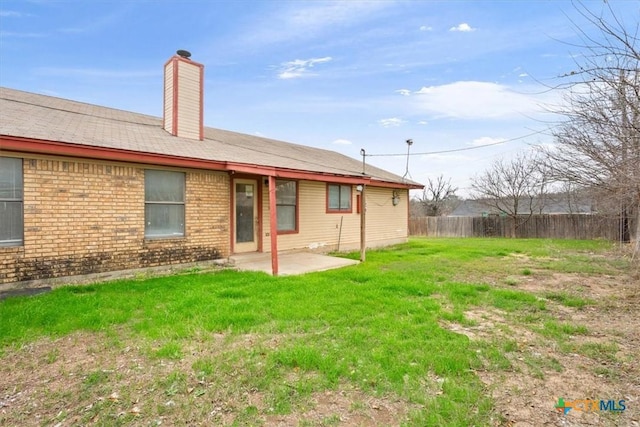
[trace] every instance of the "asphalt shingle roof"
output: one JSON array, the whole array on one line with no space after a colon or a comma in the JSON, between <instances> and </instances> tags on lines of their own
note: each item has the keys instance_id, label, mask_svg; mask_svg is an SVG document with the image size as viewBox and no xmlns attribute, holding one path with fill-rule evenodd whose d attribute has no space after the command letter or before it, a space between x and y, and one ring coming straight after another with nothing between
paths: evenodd
<instances>
[{"instance_id":1,"label":"asphalt shingle roof","mask_svg":"<svg viewBox=\"0 0 640 427\"><path fill-rule=\"evenodd\" d=\"M107 148L204 160L227 162L336 175L362 176L362 162L333 151L316 148L250 135L218 129L205 127L204 140L200 141L172 136L162 128L161 118L7 88L0 87L0 135L77 144L85 146ZM374 180L416 186L421 185L379 168L367 164L365 173Z\"/></svg>"}]
</instances>

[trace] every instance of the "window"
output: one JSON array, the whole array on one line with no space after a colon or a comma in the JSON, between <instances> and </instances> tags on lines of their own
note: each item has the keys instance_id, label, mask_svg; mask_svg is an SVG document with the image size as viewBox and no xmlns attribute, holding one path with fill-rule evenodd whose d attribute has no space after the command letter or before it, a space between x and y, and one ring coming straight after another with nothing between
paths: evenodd
<instances>
[{"instance_id":1,"label":"window","mask_svg":"<svg viewBox=\"0 0 640 427\"><path fill-rule=\"evenodd\" d=\"M327 184L327 212L337 212L348 213L352 212L352 197L351 195L352 187L349 185Z\"/></svg>"},{"instance_id":2,"label":"window","mask_svg":"<svg viewBox=\"0 0 640 427\"><path fill-rule=\"evenodd\" d=\"M23 162L21 158L0 157L0 246L18 246L23 244L23 231L24 227L23 218Z\"/></svg>"},{"instance_id":3,"label":"window","mask_svg":"<svg viewBox=\"0 0 640 427\"><path fill-rule=\"evenodd\" d=\"M179 237L185 235L185 173L179 172L152 170L145 170L145 237L153 238L162 237Z\"/></svg>"},{"instance_id":4,"label":"window","mask_svg":"<svg viewBox=\"0 0 640 427\"><path fill-rule=\"evenodd\" d=\"M277 228L278 232L297 232L297 181L276 180L276 194L277 216Z\"/></svg>"}]
</instances>

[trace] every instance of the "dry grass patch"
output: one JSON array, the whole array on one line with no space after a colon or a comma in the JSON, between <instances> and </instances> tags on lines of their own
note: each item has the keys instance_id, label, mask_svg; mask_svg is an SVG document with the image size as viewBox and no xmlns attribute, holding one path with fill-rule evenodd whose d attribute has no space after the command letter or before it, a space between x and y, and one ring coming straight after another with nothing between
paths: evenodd
<instances>
[{"instance_id":1,"label":"dry grass patch","mask_svg":"<svg viewBox=\"0 0 640 427\"><path fill-rule=\"evenodd\" d=\"M282 387L291 393L292 410L287 414L278 414L274 407L273 390L262 390L252 382L252 369L260 369L260 361L254 366L244 366L240 356L248 352L260 352L276 348L289 338L279 335L264 335L250 334L233 336L217 333L199 339L173 356L168 351L162 358L155 355L168 345L160 342L140 342L135 347L122 345L133 341L122 332L119 337L96 333L76 333L56 340L42 339L20 347L6 350L0 369L0 425L14 426L67 425L226 425L262 425L266 426L313 425L396 425L407 416L412 406L398 398L371 396L345 383L334 390L317 391L295 398L299 384L312 383L319 376L293 368L282 380Z\"/></svg>"},{"instance_id":2,"label":"dry grass patch","mask_svg":"<svg viewBox=\"0 0 640 427\"><path fill-rule=\"evenodd\" d=\"M546 313L537 320L554 319L561 325L570 325L584 333L554 335L540 333L535 320L517 313L508 313L489 307L473 307L463 313L469 323L441 322L448 329L465 335L480 345L479 352L485 352L484 342L502 343L504 360L494 360L489 356L483 357L485 369L478 370L478 375L487 386L501 415L495 425L524 426L554 425L571 426L631 426L640 424L640 365L637 360L640 349L640 284L632 275L588 275L572 273L553 273L523 280L517 288L547 298ZM628 410L622 414L600 413L583 413L573 410L566 415L550 410L560 397L567 399L625 399ZM588 300L588 305L576 304L576 297Z\"/></svg>"}]
</instances>

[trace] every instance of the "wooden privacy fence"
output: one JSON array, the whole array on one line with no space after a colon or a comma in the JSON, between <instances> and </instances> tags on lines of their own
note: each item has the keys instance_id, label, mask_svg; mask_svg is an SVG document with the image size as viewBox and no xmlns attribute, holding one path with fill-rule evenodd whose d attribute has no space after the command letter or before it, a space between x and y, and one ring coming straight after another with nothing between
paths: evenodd
<instances>
[{"instance_id":1,"label":"wooden privacy fence","mask_svg":"<svg viewBox=\"0 0 640 427\"><path fill-rule=\"evenodd\" d=\"M409 235L439 237L506 237L529 238L580 239L586 240L597 239L603 239L615 241L621 240L622 219L595 215L535 215L530 217L521 217L516 219L517 223L514 235L514 219L509 217L490 216L486 217L428 217L410 218L409 223Z\"/></svg>"}]
</instances>

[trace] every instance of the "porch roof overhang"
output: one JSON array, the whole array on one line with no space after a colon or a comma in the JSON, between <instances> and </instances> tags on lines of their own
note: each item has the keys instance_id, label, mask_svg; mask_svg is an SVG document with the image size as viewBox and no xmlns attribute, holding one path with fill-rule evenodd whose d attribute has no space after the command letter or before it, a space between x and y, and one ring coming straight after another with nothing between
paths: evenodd
<instances>
[{"instance_id":1,"label":"porch roof overhang","mask_svg":"<svg viewBox=\"0 0 640 427\"><path fill-rule=\"evenodd\" d=\"M379 180L366 175L351 175L298 170L251 164L186 157L156 153L127 150L119 148L92 146L59 141L53 141L12 136L0 135L0 151L10 151L18 153L30 153L44 155L66 156L70 157L165 166L213 170L265 176L272 176L278 178L294 179L351 184L363 184L381 187L412 189L423 189L422 185L411 183L402 183Z\"/></svg>"}]
</instances>

